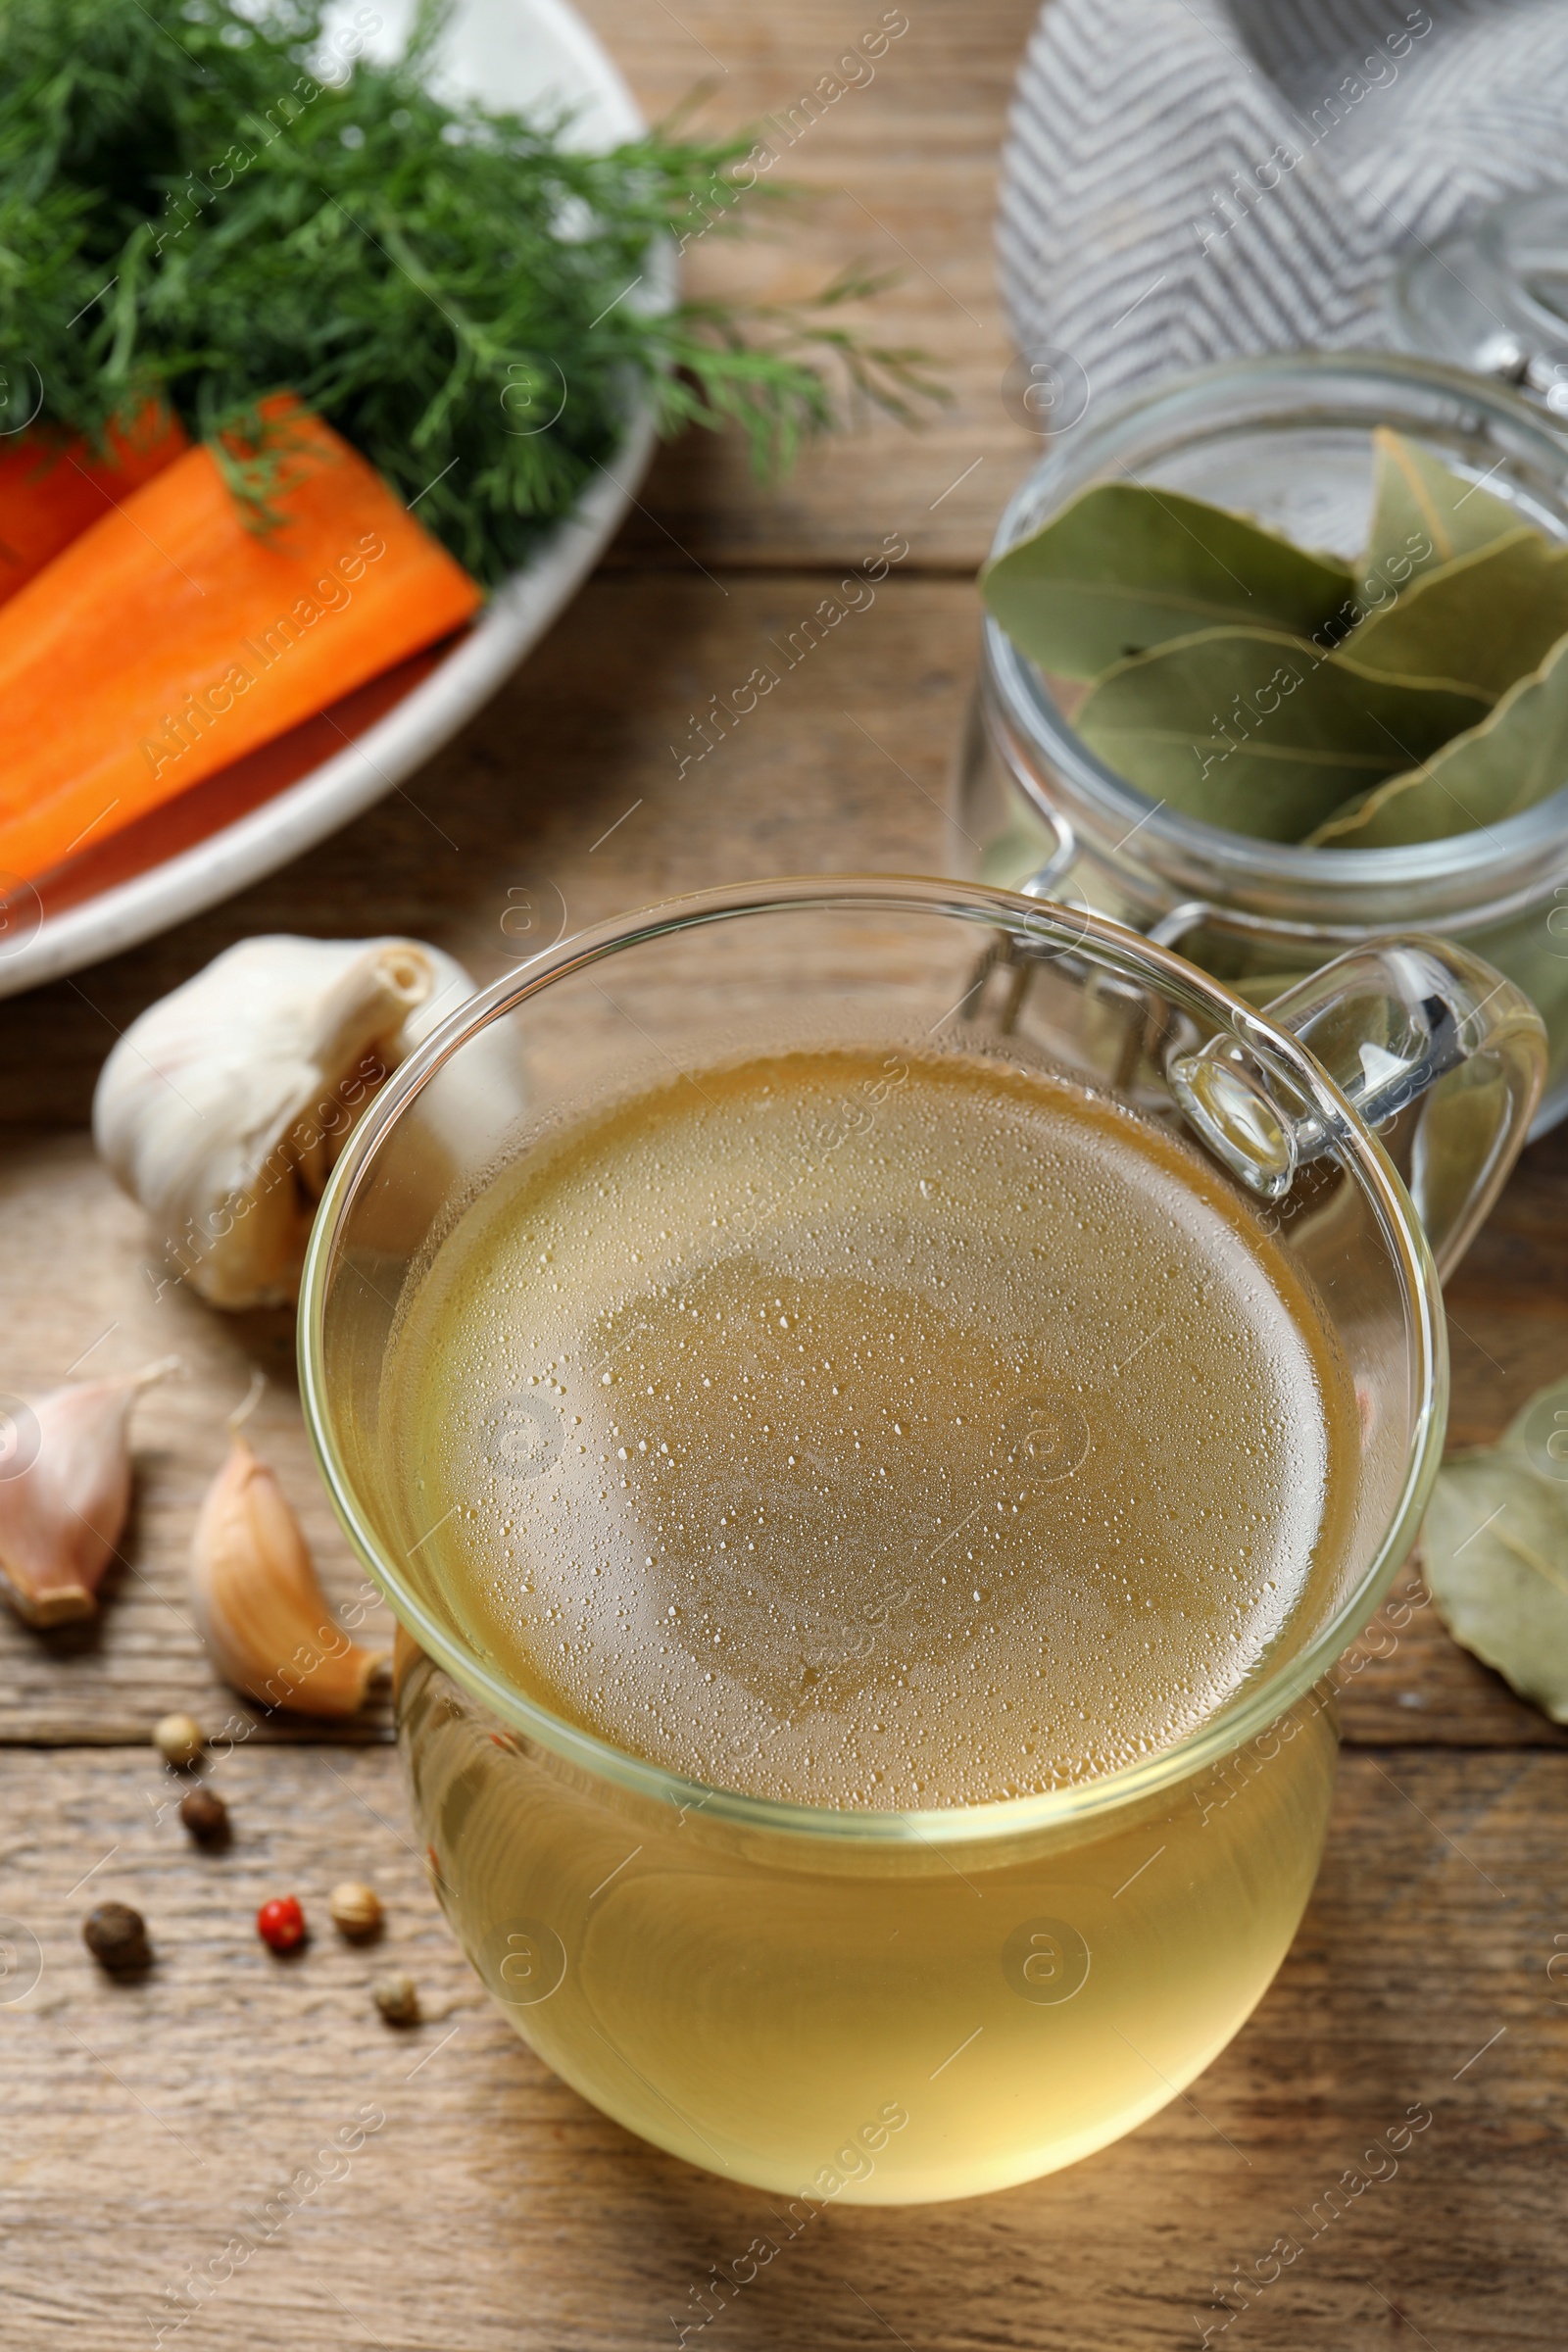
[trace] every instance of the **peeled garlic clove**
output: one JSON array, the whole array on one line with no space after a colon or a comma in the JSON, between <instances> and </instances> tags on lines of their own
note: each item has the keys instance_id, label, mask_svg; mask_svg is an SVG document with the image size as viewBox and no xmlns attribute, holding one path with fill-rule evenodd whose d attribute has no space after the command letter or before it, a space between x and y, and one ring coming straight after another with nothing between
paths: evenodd
<instances>
[{"instance_id":1,"label":"peeled garlic clove","mask_svg":"<svg viewBox=\"0 0 1568 2352\"><path fill-rule=\"evenodd\" d=\"M472 981L450 956L406 938L333 942L279 935L242 941L137 1018L105 1062L94 1099L95 1145L123 1188L147 1209L164 1241L169 1280L184 1279L215 1304L231 1307L287 1302L295 1297L314 1211L336 1154L370 1097L424 1031L472 994Z\"/></svg>"},{"instance_id":2,"label":"peeled garlic clove","mask_svg":"<svg viewBox=\"0 0 1568 2352\"><path fill-rule=\"evenodd\" d=\"M28 1623L44 1628L93 1614L99 1584L120 1541L132 1492L127 1428L131 1405L141 1390L176 1367L178 1359L170 1357L131 1374L62 1387L11 1416L11 1444L0 1465L0 1570L15 1607Z\"/></svg>"},{"instance_id":3,"label":"peeled garlic clove","mask_svg":"<svg viewBox=\"0 0 1568 2352\"><path fill-rule=\"evenodd\" d=\"M338 1626L318 1581L302 1531L272 1471L259 1460L242 1435L233 1430L229 1457L208 1490L193 1537L190 1573L198 1617L219 1671L233 1687L261 1704L324 1716L348 1716L362 1705L372 1682L385 1670L388 1654L357 1645Z\"/></svg>"}]
</instances>

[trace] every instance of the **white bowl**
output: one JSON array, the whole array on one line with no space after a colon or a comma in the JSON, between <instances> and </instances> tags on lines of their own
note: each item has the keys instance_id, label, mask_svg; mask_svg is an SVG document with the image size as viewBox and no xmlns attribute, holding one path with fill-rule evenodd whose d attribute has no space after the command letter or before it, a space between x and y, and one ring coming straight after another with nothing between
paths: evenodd
<instances>
[{"instance_id":1,"label":"white bowl","mask_svg":"<svg viewBox=\"0 0 1568 2352\"><path fill-rule=\"evenodd\" d=\"M416 657L284 738L167 805L38 889L15 881L0 902L0 997L13 995L126 949L215 904L298 856L382 797L458 731L545 632L575 593L620 523L653 454L655 428L646 406L634 416L619 455L526 566L497 589L473 626L443 655ZM441 82L503 107L522 109L560 99L576 110L570 137L583 147L607 148L642 134L645 123L615 66L566 0L461 0L442 47ZM371 46L396 54L412 10L408 0L382 0L383 26ZM673 254L665 250L651 272L657 294L673 293ZM215 801L237 810L227 821L211 822Z\"/></svg>"}]
</instances>

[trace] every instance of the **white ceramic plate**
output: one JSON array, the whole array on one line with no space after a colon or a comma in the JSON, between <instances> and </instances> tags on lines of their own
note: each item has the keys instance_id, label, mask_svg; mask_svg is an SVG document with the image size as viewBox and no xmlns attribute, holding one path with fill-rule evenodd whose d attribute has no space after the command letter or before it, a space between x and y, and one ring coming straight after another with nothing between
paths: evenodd
<instances>
[{"instance_id":1,"label":"white ceramic plate","mask_svg":"<svg viewBox=\"0 0 1568 2352\"><path fill-rule=\"evenodd\" d=\"M653 424L645 412L635 418L620 456L530 564L497 591L472 628L442 655L417 657L289 735L175 800L36 889L16 882L0 901L0 997L9 996L116 954L226 898L341 827L428 759L486 700L568 603L620 523L653 452ZM647 126L614 65L566 0L462 0L443 46L443 81L513 109L560 100L574 109L573 138L584 147L608 147L636 136ZM374 49L397 53L411 10L408 0L381 0Z\"/></svg>"}]
</instances>

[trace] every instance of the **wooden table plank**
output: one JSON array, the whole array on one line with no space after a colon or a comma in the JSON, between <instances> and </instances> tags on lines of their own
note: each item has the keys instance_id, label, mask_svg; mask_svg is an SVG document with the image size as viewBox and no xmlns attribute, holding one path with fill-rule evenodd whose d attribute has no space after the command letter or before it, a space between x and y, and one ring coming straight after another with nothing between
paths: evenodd
<instances>
[{"instance_id":1,"label":"wooden table plank","mask_svg":"<svg viewBox=\"0 0 1568 2352\"><path fill-rule=\"evenodd\" d=\"M0 1756L0 1906L39 1940L38 1985L0 2013L8 2131L0 2154L0 2269L8 2344L42 2345L74 2323L100 2352L144 2352L192 2269L207 2266L290 2180L304 2191L300 2208L178 2331L194 2348L286 2342L296 2352L373 2341L389 2352L659 2345L710 2273L771 2228L766 2197L698 2173L632 2139L552 2078L479 1993L426 1891L386 1750L337 1756L242 1748L216 1770L238 1832L228 1855L196 1853L167 1814L171 1778L143 1756ZM1232 2340L1272 2352L1361 2352L1424 2338L1449 2352L1558 2346L1550 2256L1568 2184L1563 1989L1548 1979L1568 1852L1568 1759L1554 1755L1449 1756L1396 1749L1345 1760L1325 1871L1286 1969L1235 2044L1195 2088L1114 2150L1010 2195L911 2210L825 2209L725 2311L704 2341L846 2352L898 2337L924 2352L1005 2346L1164 2352L1217 2322L1212 2284L1292 2235L1303 2250L1256 2299ZM89 1902L114 1894L139 1903L159 1953L145 1983L108 1983L81 1950L77 1924ZM324 1889L346 1870L370 1876L388 1901L386 1938L369 1952L346 1948L325 1925ZM1334 2215L1326 2193L1413 2106L1433 2116L1389 2175ZM281 1964L262 1949L249 1923L261 1898L297 1889L318 1931L304 1954ZM368 1982L386 1966L406 1966L422 1985L427 2023L394 2034L370 2010ZM386 2118L352 2154L314 2160L368 2106ZM338 2174L313 2189L299 2168Z\"/></svg>"},{"instance_id":2,"label":"wooden table plank","mask_svg":"<svg viewBox=\"0 0 1568 2352\"><path fill-rule=\"evenodd\" d=\"M1562 1209L1568 1194L1568 1127L1562 1127L1528 1150L1446 1294L1454 1383L1447 1443L1452 1448L1494 1443L1536 1391L1568 1373L1568 1224Z\"/></svg>"},{"instance_id":3,"label":"wooden table plank","mask_svg":"<svg viewBox=\"0 0 1568 2352\"><path fill-rule=\"evenodd\" d=\"M697 123L720 132L755 123L775 163L760 179L787 178L811 194L787 221L742 239L711 231L689 244L685 258L692 292L738 291L757 301L795 300L828 283L853 260L900 277L874 304L848 313L880 343L914 346L937 357L953 398L913 438L884 416L810 453L777 490L759 489L737 445L696 433L660 459L646 507L622 547L639 564L816 564L854 561L881 530L889 475L902 484L915 563L970 571L988 548L1000 510L1041 444L1004 401L1001 381L1012 352L999 311L989 225L1011 80L1036 13L1035 0L993 0L891 10L840 0L791 0L790 7L745 11L710 0L669 11L635 0L595 0L584 10L617 57L647 112L656 119L704 83L713 91ZM908 27L878 58L867 54L865 35L902 18ZM736 220L757 219L755 197L733 214Z\"/></svg>"}]
</instances>

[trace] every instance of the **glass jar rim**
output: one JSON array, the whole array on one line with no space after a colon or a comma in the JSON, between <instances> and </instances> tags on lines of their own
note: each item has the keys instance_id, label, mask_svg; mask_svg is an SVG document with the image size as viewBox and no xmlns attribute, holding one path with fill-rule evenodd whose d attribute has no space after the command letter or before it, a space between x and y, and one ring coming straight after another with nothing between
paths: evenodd
<instances>
[{"instance_id":1,"label":"glass jar rim","mask_svg":"<svg viewBox=\"0 0 1568 2352\"><path fill-rule=\"evenodd\" d=\"M1301 1043L1187 961L1111 920L988 887L906 875L780 877L695 893L599 923L539 954L466 1002L402 1063L368 1104L334 1165L314 1223L302 1278L296 1345L307 1433L333 1509L354 1551L417 1646L505 1722L568 1763L634 1792L756 1831L871 1844L986 1843L1084 1822L1172 1787L1264 1733L1326 1674L1392 1583L1412 1544L1441 1457L1446 1403L1446 1355L1437 1274L1413 1204L1382 1147ZM940 916L1060 942L1132 979L1152 984L1273 1055L1339 1137L1400 1278L1415 1401L1405 1476L1367 1569L1309 1642L1180 1740L1118 1772L1023 1797L922 1810L843 1809L787 1802L705 1784L637 1757L544 1708L479 1658L426 1608L376 1538L337 1448L328 1400L323 1323L339 1236L384 1141L426 1085L471 1039L553 985L616 954L688 929L756 915L829 911Z\"/></svg>"},{"instance_id":2,"label":"glass jar rim","mask_svg":"<svg viewBox=\"0 0 1568 2352\"><path fill-rule=\"evenodd\" d=\"M1098 758L1059 710L1039 671L988 614L984 626L984 673L991 696L1015 738L1055 769L1076 803L1070 813L1081 830L1164 845L1175 863L1201 870L1239 892L1293 883L1319 902L1338 901L1352 924L1358 899L1378 900L1392 888L1461 886L1468 927L1496 920L1545 896L1568 874L1568 785L1536 806L1492 825L1430 842L1394 848L1338 850L1257 840L1171 810ZM993 561L1035 527L1049 507L1058 507L1125 460L1127 446L1159 425L1199 424L1227 397L1268 387L1304 395L1335 385L1348 391L1394 385L1412 395L1442 396L1503 424L1568 484L1568 439L1514 390L1438 362L1392 353L1313 351L1250 355L1168 377L1060 437L1013 493L1000 519L990 553ZM1044 789L1014 760L1011 771L1027 798L1051 814Z\"/></svg>"}]
</instances>

